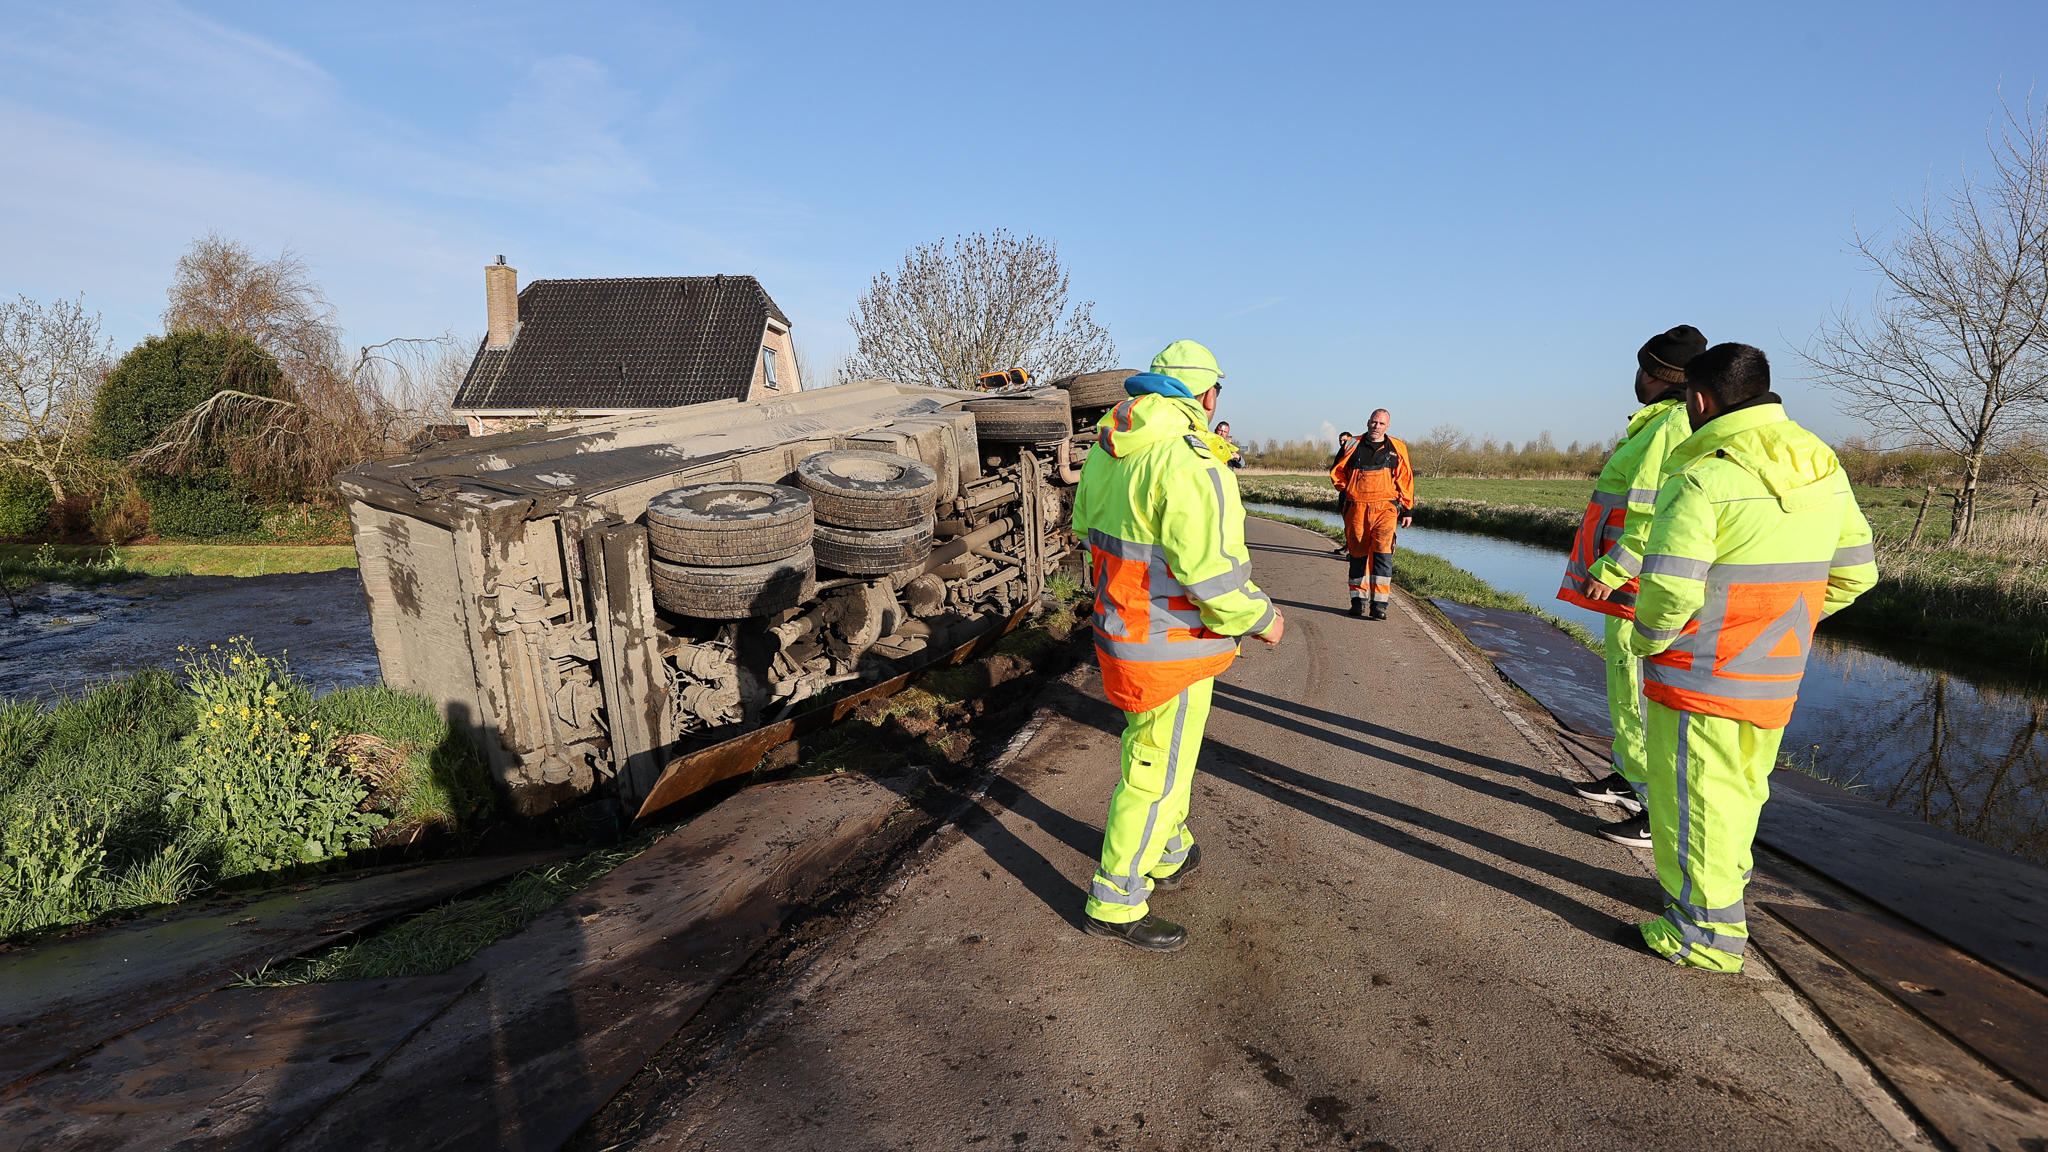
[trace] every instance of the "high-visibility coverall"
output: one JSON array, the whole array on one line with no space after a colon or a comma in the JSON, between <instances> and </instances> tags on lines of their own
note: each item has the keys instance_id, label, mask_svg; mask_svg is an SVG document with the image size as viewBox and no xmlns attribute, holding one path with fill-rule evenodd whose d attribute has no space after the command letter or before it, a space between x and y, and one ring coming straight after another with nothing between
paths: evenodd
<instances>
[{"instance_id":1,"label":"high-visibility coverall","mask_svg":"<svg viewBox=\"0 0 2048 1152\"><path fill-rule=\"evenodd\" d=\"M1346 548L1351 559L1348 583L1351 600L1370 599L1379 606L1390 601L1397 520L1409 515L1415 503L1413 474L1406 443L1389 435L1376 445L1362 435L1353 440L1329 472L1334 486L1339 490L1346 530Z\"/></svg>"},{"instance_id":2,"label":"high-visibility coverall","mask_svg":"<svg viewBox=\"0 0 2048 1152\"><path fill-rule=\"evenodd\" d=\"M1614 735L1612 764L1642 799L1647 793L1640 660L1621 639L1621 625L1634 617L1639 574L1665 464L1673 449L1692 434L1681 399L1658 400L1632 414L1622 439L1600 473L1573 546L1558 599L1606 615L1604 654L1608 703ZM1589 576L1615 591L1606 600L1596 600L1583 594Z\"/></svg>"},{"instance_id":3,"label":"high-visibility coverall","mask_svg":"<svg viewBox=\"0 0 2048 1152\"><path fill-rule=\"evenodd\" d=\"M1787 418L1781 404L1764 403L1723 414L1680 444L1668 460L1641 569L1635 619L1623 634L1643 663L1649 774L1648 814L1658 875L1665 897L1664 916L1640 926L1648 946L1680 965L1739 972L1747 939L1744 893L1752 865L1751 847L1783 729L1791 717L1816 622L1851 603L1877 580L1871 533L1835 455L1823 442Z\"/></svg>"},{"instance_id":4,"label":"high-visibility coverall","mask_svg":"<svg viewBox=\"0 0 2048 1152\"><path fill-rule=\"evenodd\" d=\"M1075 495L1072 529L1092 550L1095 640L1106 694L1126 714L1121 779L1110 802L1101 857L1086 906L1087 915L1118 924L1144 918L1153 876L1171 876L1183 865L1194 842L1186 824L1197 755L1210 706L1214 678L1233 662L1240 636L1260 634L1273 626L1277 609L1252 581L1238 484L1225 465L1227 450L1204 426L1204 410L1175 382L1147 372L1126 380L1134 396L1103 416Z\"/></svg>"}]
</instances>

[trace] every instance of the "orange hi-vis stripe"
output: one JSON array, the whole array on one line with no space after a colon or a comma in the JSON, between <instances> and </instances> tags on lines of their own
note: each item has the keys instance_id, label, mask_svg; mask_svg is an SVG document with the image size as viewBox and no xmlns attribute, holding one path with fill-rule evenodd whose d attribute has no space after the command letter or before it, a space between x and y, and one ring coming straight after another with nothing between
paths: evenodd
<instances>
[{"instance_id":1,"label":"orange hi-vis stripe","mask_svg":"<svg viewBox=\"0 0 2048 1152\"><path fill-rule=\"evenodd\" d=\"M1208 631L1189 591L1169 570L1162 546L1123 540L1096 528L1089 533L1096 589L1094 629L1106 694L1117 707L1128 712L1145 712L1162 704L1194 681L1222 673L1237 655L1237 639ZM1197 584L1196 595L1213 596L1242 586L1248 574L1236 570Z\"/></svg>"},{"instance_id":2,"label":"orange hi-vis stripe","mask_svg":"<svg viewBox=\"0 0 2048 1152\"><path fill-rule=\"evenodd\" d=\"M1583 588L1595 563L1610 552L1623 536L1629 493L1609 493L1596 491L1589 502L1580 527L1575 536L1559 598L1585 609L1627 619L1634 619L1639 580L1633 578L1602 601L1584 595ZM1627 553L1616 551L1613 558L1625 568L1634 567Z\"/></svg>"},{"instance_id":3,"label":"orange hi-vis stripe","mask_svg":"<svg viewBox=\"0 0 2048 1152\"><path fill-rule=\"evenodd\" d=\"M1644 695L1671 708L1754 723L1761 728L1783 728L1791 718L1815 627L1822 615L1831 561L1753 564L1711 564L1704 560L1668 555L1646 556L1642 571L1702 580L1706 585L1706 603L1677 633L1670 648L1643 661ZM1644 636L1660 641L1674 634L1642 628Z\"/></svg>"}]
</instances>

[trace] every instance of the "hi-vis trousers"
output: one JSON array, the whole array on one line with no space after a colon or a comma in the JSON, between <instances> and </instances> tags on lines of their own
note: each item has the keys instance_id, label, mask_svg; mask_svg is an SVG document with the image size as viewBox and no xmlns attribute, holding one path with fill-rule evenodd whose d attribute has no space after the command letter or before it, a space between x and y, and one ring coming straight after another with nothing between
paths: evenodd
<instances>
[{"instance_id":1,"label":"hi-vis trousers","mask_svg":"<svg viewBox=\"0 0 2048 1152\"><path fill-rule=\"evenodd\" d=\"M1650 700L1645 715L1648 758L1648 812L1657 872L1665 901L1664 917L1639 926L1649 947L1676 964L1738 973L1748 939L1743 895L1753 869L1752 844L1784 729L1762 729L1753 723L1676 710Z\"/></svg>"},{"instance_id":2,"label":"hi-vis trousers","mask_svg":"<svg viewBox=\"0 0 2048 1152\"><path fill-rule=\"evenodd\" d=\"M1614 736L1612 756L1614 769L1630 783L1638 800L1647 803L1647 779L1644 710L1648 700L1644 697L1641 659L1629 651L1622 633L1631 621L1608 614L1605 619L1605 654L1607 699Z\"/></svg>"},{"instance_id":3,"label":"hi-vis trousers","mask_svg":"<svg viewBox=\"0 0 2048 1152\"><path fill-rule=\"evenodd\" d=\"M1350 557L1348 584L1351 600L1369 599L1375 604L1386 605L1390 600L1396 532L1399 516L1399 507L1390 501L1374 501L1364 503L1350 502L1345 505L1346 543Z\"/></svg>"},{"instance_id":4,"label":"hi-vis trousers","mask_svg":"<svg viewBox=\"0 0 2048 1152\"><path fill-rule=\"evenodd\" d=\"M1189 686L1170 701L1145 713L1125 713L1127 724L1122 740L1122 777L1111 798L1100 862L1085 908L1087 915L1116 924L1145 918L1152 877L1171 877L1185 862L1194 842L1186 824L1197 755L1210 709L1215 680L1207 677Z\"/></svg>"}]
</instances>

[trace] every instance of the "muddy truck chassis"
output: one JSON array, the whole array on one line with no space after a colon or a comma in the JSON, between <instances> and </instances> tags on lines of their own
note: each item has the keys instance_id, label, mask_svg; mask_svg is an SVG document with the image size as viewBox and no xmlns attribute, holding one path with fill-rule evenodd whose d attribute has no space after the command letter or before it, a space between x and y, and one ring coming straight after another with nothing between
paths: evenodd
<instances>
[{"instance_id":1,"label":"muddy truck chassis","mask_svg":"<svg viewBox=\"0 0 2048 1152\"><path fill-rule=\"evenodd\" d=\"M1077 552L1069 527L1072 488L1098 412L1121 397L1122 370L987 394L868 381L752 402L726 401L448 442L412 456L357 465L337 479L348 505L381 672L387 686L427 694L450 721L473 732L514 811L533 816L593 797L615 797L631 815L681 798L673 774L686 758L720 746L747 753L809 699L891 680L1012 625L1040 602L1047 573Z\"/></svg>"}]
</instances>

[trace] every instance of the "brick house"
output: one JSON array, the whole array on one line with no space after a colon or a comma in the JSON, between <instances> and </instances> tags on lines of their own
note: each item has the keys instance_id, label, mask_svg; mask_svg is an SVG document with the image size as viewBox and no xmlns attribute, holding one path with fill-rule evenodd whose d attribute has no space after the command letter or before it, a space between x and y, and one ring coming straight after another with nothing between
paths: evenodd
<instances>
[{"instance_id":1,"label":"brick house","mask_svg":"<svg viewBox=\"0 0 2048 1152\"><path fill-rule=\"evenodd\" d=\"M617 415L729 399L747 400L802 390L789 321L752 275L536 280L519 290L516 271L501 259L485 269L489 330L450 406L474 436L519 426L546 415L575 418Z\"/></svg>"}]
</instances>

